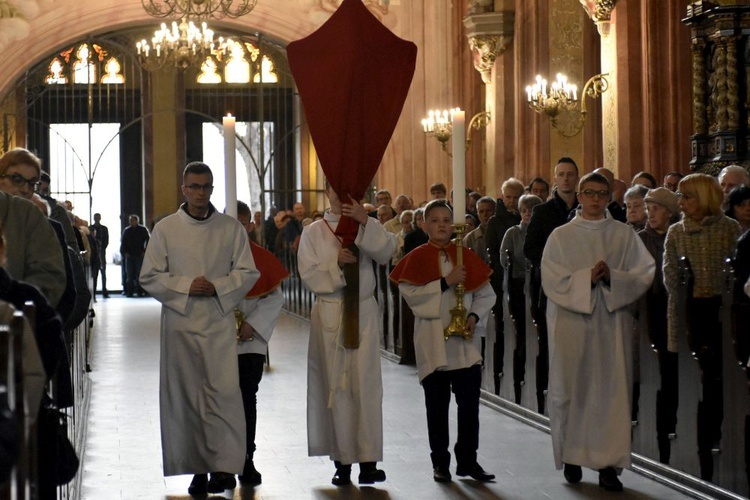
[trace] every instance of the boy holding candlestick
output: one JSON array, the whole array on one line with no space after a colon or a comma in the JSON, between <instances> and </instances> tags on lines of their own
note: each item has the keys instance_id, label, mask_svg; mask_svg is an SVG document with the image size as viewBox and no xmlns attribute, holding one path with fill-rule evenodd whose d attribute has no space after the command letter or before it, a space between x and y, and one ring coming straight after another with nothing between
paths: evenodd
<instances>
[{"instance_id":1,"label":"boy holding candlestick","mask_svg":"<svg viewBox=\"0 0 750 500\"><path fill-rule=\"evenodd\" d=\"M486 325L488 314L495 301L495 295L489 283L491 269L470 249L462 249L463 264L457 264L458 248L452 240L452 212L445 200L433 200L426 206L423 227L429 238L428 242L409 253L391 273L390 279L399 284L399 290L415 314L414 340L419 378L424 389L429 439L435 482L451 482L448 417L451 389L455 395L458 408L458 438L454 449L457 464L456 476L469 476L478 481L491 481L496 477L486 472L477 462L479 427L479 402L481 379L481 358L478 338L471 337L477 325ZM451 322L451 311L457 304L456 286L462 282L465 288L463 303L467 311L465 324L466 336L451 336L445 339L444 330Z\"/></svg>"}]
</instances>

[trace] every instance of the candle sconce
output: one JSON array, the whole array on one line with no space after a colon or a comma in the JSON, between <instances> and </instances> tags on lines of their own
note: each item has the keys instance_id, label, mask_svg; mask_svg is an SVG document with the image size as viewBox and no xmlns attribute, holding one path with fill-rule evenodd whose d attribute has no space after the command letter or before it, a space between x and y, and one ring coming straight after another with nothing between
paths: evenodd
<instances>
[{"instance_id":1,"label":"candle sconce","mask_svg":"<svg viewBox=\"0 0 750 500\"><path fill-rule=\"evenodd\" d=\"M570 83L565 75L558 73L557 80L547 87L547 81L538 74L534 84L526 87L528 104L533 110L550 118L552 126L564 137L572 137L580 133L585 123L587 113L585 97L597 98L608 89L607 74L599 74L592 77L585 83L580 100L580 111L576 121L570 125L569 120L559 120L560 111L574 111L579 103L577 86Z\"/></svg>"},{"instance_id":2,"label":"candle sconce","mask_svg":"<svg viewBox=\"0 0 750 500\"><path fill-rule=\"evenodd\" d=\"M447 110L430 110L427 117L421 120L421 122L424 133L429 137L433 137L441 143L442 150L452 158L451 152L447 150L447 143L452 135L454 113L457 108ZM490 111L483 111L474 115L466 128L466 149L469 150L471 143L471 139L470 135L472 130L478 130L487 126L491 119Z\"/></svg>"}]
</instances>

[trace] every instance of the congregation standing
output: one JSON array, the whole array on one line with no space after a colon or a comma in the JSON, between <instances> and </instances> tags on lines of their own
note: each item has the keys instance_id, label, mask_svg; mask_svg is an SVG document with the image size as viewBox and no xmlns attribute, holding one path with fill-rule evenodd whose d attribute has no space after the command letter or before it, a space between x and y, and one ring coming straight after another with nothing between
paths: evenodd
<instances>
[{"instance_id":1,"label":"congregation standing","mask_svg":"<svg viewBox=\"0 0 750 500\"><path fill-rule=\"evenodd\" d=\"M597 469L601 488L620 492L619 472L630 465L631 420L638 397L637 362L633 354L634 310L638 310L659 359L660 388L657 397L657 436L660 462L670 463L669 435L674 433L679 373L676 356L677 337L684 334L700 365L702 398L697 411L707 430L697 437L702 479L713 478L713 452L721 438L722 370L720 351L721 266L725 258L734 258L737 279L735 301L748 302L750 288L750 176L742 166L728 166L717 176L669 172L660 184L648 171L637 174L628 186L606 168L581 176L573 158L564 157L555 163L552 190L545 179L508 179L499 186L498 197L468 190L466 211L475 227L463 239L463 264L457 264L449 190L440 180L429 186L431 200L418 203L407 194L378 190L371 205L364 200L342 200L327 187L328 210L310 213L299 201L288 211L272 209L267 220L240 202L237 220L218 212L210 201L214 180L209 166L195 162L185 168L181 189L186 203L148 232L133 215L122 237L126 292L149 294L163 304L160 402L165 475L193 474L189 492L194 495L224 491L237 485L259 485L263 479L254 462L257 395L268 345L283 302L279 285L288 275L277 256L293 251L302 281L315 295L308 353L308 454L332 459L334 486L350 485L353 464L358 464L360 485L385 481L379 341L381 325L374 292L379 265L392 268L390 291L401 295L413 314L418 381L424 391L429 453L436 482L450 482L453 475L491 482L495 476L478 463L479 434L478 407L488 331L494 328L496 339L506 331L502 321L511 321L515 344L512 369L517 401L525 368L525 296L527 292L541 348L535 363L538 412L549 411L554 463L569 483L580 482L583 468ZM44 385L54 378L59 388L54 404L64 409L72 400L63 333L80 322L81 303L87 312L92 292L81 278L79 249L87 249L90 267L101 273L104 296L108 294L105 269L109 232L98 213L90 227L45 192L45 176L35 155L17 148L0 158L0 218L5 236L0 242L0 299L15 303L21 295L37 302L42 320L36 333L38 390L31 404L38 407L46 399ZM466 318L462 330L444 340L459 283L465 287ZM334 230L343 216L358 222L356 248L343 248ZM451 454L448 412L452 392L459 408L458 435ZM687 261L692 286L681 286ZM493 378L512 368L493 365ZM194 245L208 240L221 244ZM524 290L527 269L530 287Z\"/></svg>"}]
</instances>

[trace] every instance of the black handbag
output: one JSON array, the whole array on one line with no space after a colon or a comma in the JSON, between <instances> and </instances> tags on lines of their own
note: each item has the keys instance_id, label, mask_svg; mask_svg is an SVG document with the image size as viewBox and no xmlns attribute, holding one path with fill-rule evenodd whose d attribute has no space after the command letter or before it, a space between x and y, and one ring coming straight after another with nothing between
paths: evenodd
<instances>
[{"instance_id":1,"label":"black handbag","mask_svg":"<svg viewBox=\"0 0 750 500\"><path fill-rule=\"evenodd\" d=\"M39 482L48 482L53 481L57 487L68 483L76 476L80 462L74 447L68 438L67 427L67 416L52 404L48 403L42 405L38 421L39 471Z\"/></svg>"}]
</instances>

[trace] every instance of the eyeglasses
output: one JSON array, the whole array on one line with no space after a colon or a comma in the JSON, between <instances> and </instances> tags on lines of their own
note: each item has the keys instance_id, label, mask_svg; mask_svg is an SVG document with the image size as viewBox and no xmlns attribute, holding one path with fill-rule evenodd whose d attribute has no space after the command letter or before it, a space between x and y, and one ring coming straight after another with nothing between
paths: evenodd
<instances>
[{"instance_id":1,"label":"eyeglasses","mask_svg":"<svg viewBox=\"0 0 750 500\"><path fill-rule=\"evenodd\" d=\"M9 178L12 185L17 187L21 187L25 184L28 184L31 189L36 192L40 189L41 183L38 179L27 179L16 172L12 174L4 174L0 175L0 178Z\"/></svg>"},{"instance_id":2,"label":"eyeglasses","mask_svg":"<svg viewBox=\"0 0 750 500\"><path fill-rule=\"evenodd\" d=\"M679 198L690 199L694 198L694 195L683 193L678 191L674 194Z\"/></svg>"},{"instance_id":3,"label":"eyeglasses","mask_svg":"<svg viewBox=\"0 0 750 500\"><path fill-rule=\"evenodd\" d=\"M185 187L193 191L204 191L210 193L214 190L214 186L210 184L202 184L204 185L196 184L192 184L185 186Z\"/></svg>"},{"instance_id":4,"label":"eyeglasses","mask_svg":"<svg viewBox=\"0 0 750 500\"><path fill-rule=\"evenodd\" d=\"M608 199L611 193L607 190L599 190L599 191L591 189L587 189L582 191L582 193L585 197L590 198L598 197L599 198Z\"/></svg>"}]
</instances>

